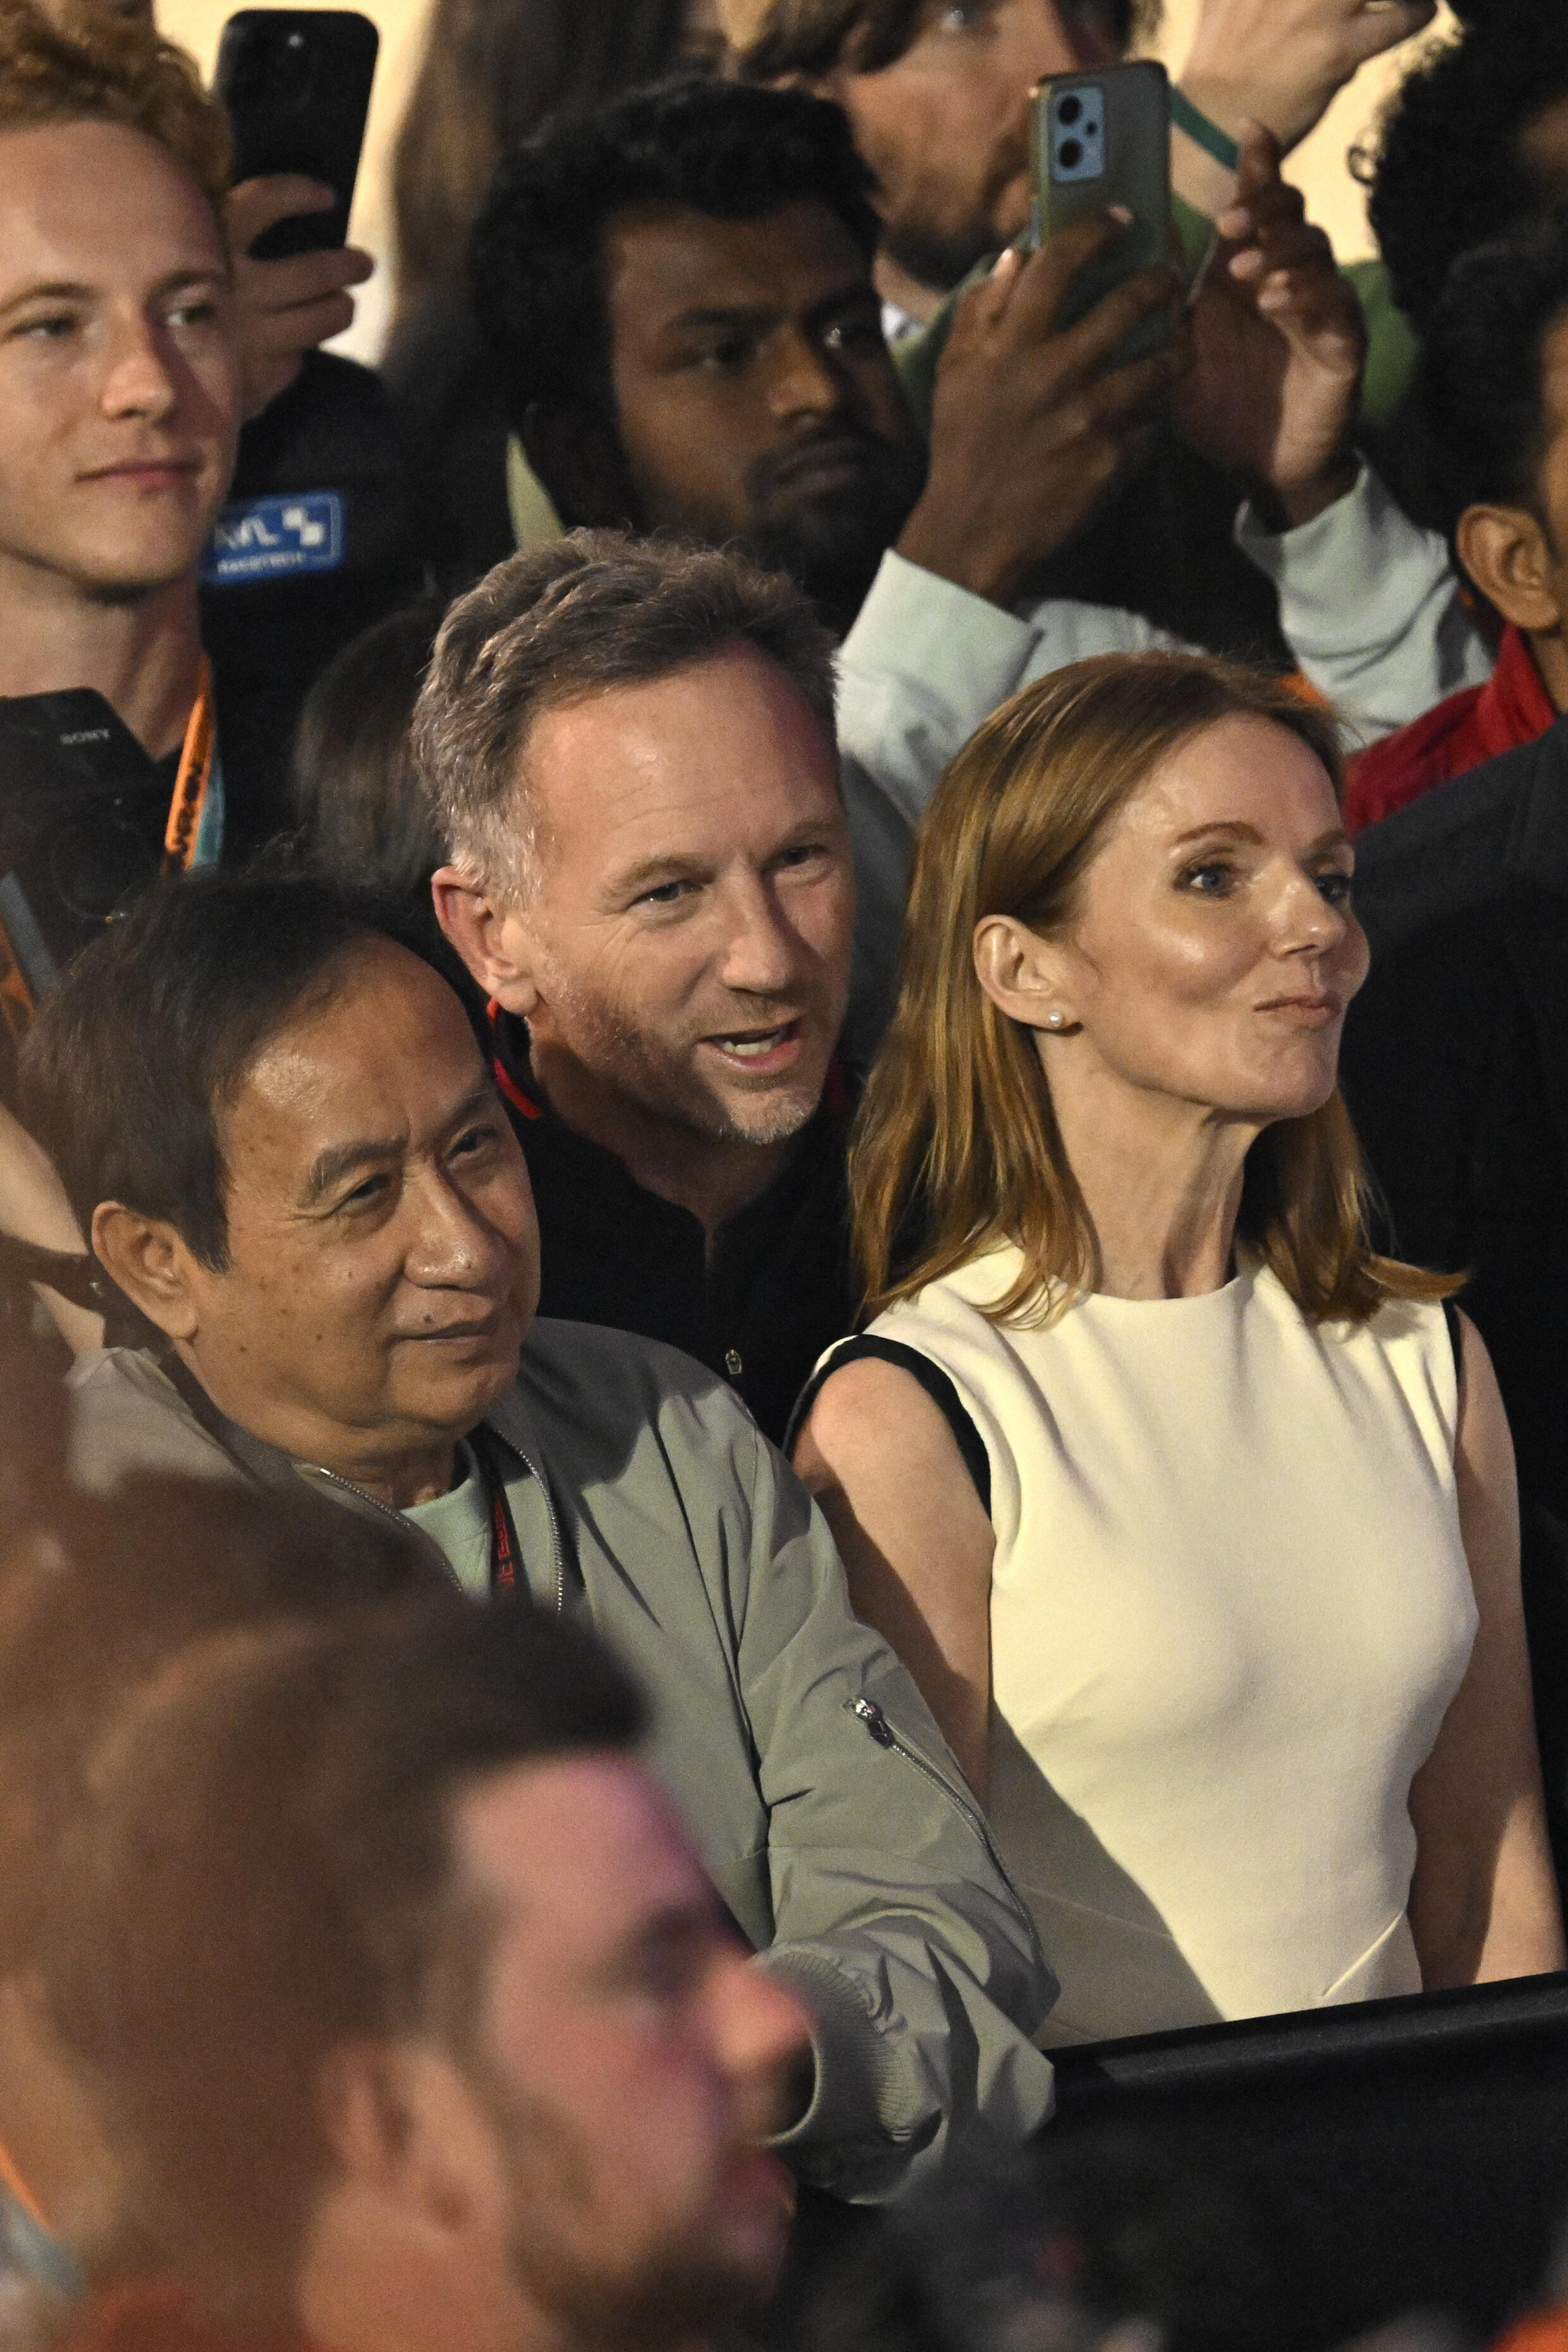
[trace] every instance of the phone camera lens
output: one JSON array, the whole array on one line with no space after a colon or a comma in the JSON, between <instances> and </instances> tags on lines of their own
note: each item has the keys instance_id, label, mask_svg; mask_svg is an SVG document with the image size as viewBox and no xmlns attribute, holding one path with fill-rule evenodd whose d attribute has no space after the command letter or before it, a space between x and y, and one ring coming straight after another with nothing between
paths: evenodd
<instances>
[{"instance_id":1,"label":"phone camera lens","mask_svg":"<svg viewBox=\"0 0 1568 2352\"><path fill-rule=\"evenodd\" d=\"M301 50L305 46L304 35L298 31L288 34L286 45L289 50L296 51Z\"/></svg>"},{"instance_id":2,"label":"phone camera lens","mask_svg":"<svg viewBox=\"0 0 1568 2352\"><path fill-rule=\"evenodd\" d=\"M1083 160L1083 148L1078 139L1069 139L1063 142L1059 150L1059 163L1064 170L1070 172L1076 169Z\"/></svg>"},{"instance_id":3,"label":"phone camera lens","mask_svg":"<svg viewBox=\"0 0 1568 2352\"><path fill-rule=\"evenodd\" d=\"M1058 120L1065 125L1077 124L1082 110L1081 100L1075 95L1068 94L1061 100L1058 110Z\"/></svg>"}]
</instances>

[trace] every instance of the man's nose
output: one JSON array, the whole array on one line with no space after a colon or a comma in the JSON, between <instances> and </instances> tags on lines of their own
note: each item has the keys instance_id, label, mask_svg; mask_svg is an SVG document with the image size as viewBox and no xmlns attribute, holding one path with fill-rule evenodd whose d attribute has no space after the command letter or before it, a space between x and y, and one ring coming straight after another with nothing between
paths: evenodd
<instances>
[{"instance_id":1,"label":"man's nose","mask_svg":"<svg viewBox=\"0 0 1568 2352\"><path fill-rule=\"evenodd\" d=\"M760 2137L770 2136L797 2119L784 2108L802 2100L801 2078L813 2046L812 2021L800 1998L752 1955L731 1949L718 1963L710 1987L717 2054L726 2076L740 2088Z\"/></svg>"},{"instance_id":2,"label":"man's nose","mask_svg":"<svg viewBox=\"0 0 1568 2352\"><path fill-rule=\"evenodd\" d=\"M105 415L115 416L144 415L163 416L176 404L178 392L174 366L153 326L140 318L123 322L115 329L102 383L101 405Z\"/></svg>"},{"instance_id":3,"label":"man's nose","mask_svg":"<svg viewBox=\"0 0 1568 2352\"><path fill-rule=\"evenodd\" d=\"M831 359L816 340L803 329L791 325L778 336L768 394L770 411L780 421L835 415L846 400L846 387Z\"/></svg>"},{"instance_id":4,"label":"man's nose","mask_svg":"<svg viewBox=\"0 0 1568 2352\"><path fill-rule=\"evenodd\" d=\"M446 1174L434 1172L416 1188L414 1203L416 1221L413 1239L405 1259L405 1272L416 1282L489 1290L510 1278L515 1255L506 1236L486 1218L467 1192Z\"/></svg>"},{"instance_id":5,"label":"man's nose","mask_svg":"<svg viewBox=\"0 0 1568 2352\"><path fill-rule=\"evenodd\" d=\"M780 995L788 990L796 977L799 950L795 934L780 909L774 893L763 883L740 893L731 911L729 931L718 971L725 985L737 992L761 996Z\"/></svg>"}]
</instances>

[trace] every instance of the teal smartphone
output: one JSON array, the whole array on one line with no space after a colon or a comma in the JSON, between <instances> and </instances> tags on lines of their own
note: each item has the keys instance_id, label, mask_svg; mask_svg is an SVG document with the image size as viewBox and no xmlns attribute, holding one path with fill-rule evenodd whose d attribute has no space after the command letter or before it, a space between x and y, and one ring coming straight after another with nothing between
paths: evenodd
<instances>
[{"instance_id":1,"label":"teal smartphone","mask_svg":"<svg viewBox=\"0 0 1568 2352\"><path fill-rule=\"evenodd\" d=\"M1118 204L1131 215L1131 224L1073 279L1057 323L1068 328L1124 281L1169 261L1171 249L1170 84L1162 64L1139 60L1098 70L1049 77L1036 87L1032 109L1033 197L1031 236L1037 246L1087 217L1099 217ZM1169 341L1170 320L1163 310L1139 323L1115 352L1112 366L1150 354Z\"/></svg>"}]
</instances>

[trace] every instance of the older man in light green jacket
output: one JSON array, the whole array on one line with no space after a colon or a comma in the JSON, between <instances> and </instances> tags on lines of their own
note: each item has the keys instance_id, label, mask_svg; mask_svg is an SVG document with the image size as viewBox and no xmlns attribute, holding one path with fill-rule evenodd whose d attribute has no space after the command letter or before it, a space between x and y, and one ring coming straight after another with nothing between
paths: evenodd
<instances>
[{"instance_id":1,"label":"older man in light green jacket","mask_svg":"<svg viewBox=\"0 0 1568 2352\"><path fill-rule=\"evenodd\" d=\"M815 2021L815 2070L782 2145L802 2177L847 2199L881 2201L977 2143L1022 2140L1050 2111L1050 2066L1032 2042L1054 1991L1026 1913L928 1712L892 1653L851 1614L832 1539L806 1495L723 1383L671 1349L584 1325L534 1321L539 1244L523 1161L457 997L428 966L323 885L211 875L160 894L95 943L46 1003L26 1050L25 1112L53 1156L98 1258L159 1338L86 1357L75 1375L75 1469L83 1483L106 1489L131 1468L312 1489L332 1506L393 1519L472 1591L525 1590L541 1607L587 1618L638 1673L656 1703L653 1756L737 1925Z\"/></svg>"}]
</instances>

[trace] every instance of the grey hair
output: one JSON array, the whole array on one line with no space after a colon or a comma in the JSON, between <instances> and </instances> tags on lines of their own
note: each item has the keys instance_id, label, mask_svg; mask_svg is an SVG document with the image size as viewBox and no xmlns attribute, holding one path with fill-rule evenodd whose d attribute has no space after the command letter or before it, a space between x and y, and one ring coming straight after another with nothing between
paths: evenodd
<instances>
[{"instance_id":1,"label":"grey hair","mask_svg":"<svg viewBox=\"0 0 1568 2352\"><path fill-rule=\"evenodd\" d=\"M735 554L609 530L580 530L507 559L451 606L439 632L412 721L411 755L445 834L448 856L481 884L515 901L531 894L538 875L539 824L529 793L524 757L531 729L542 710L619 686L650 681L740 646L749 646L783 670L832 740L835 731L833 641L802 593L786 577L762 571Z\"/></svg>"}]
</instances>

